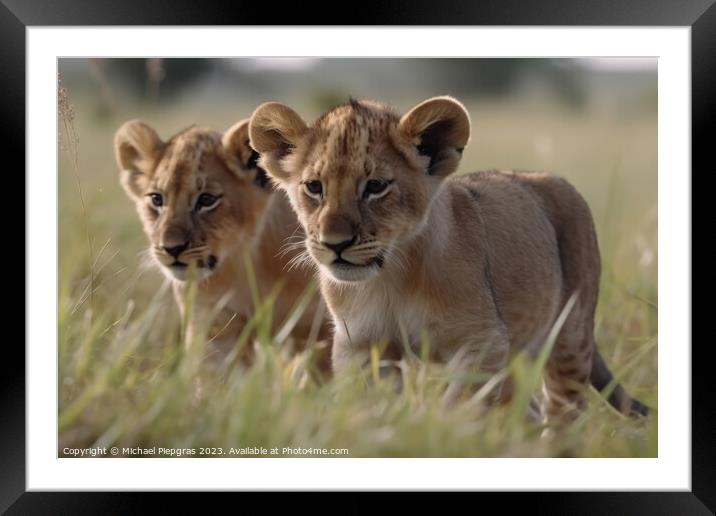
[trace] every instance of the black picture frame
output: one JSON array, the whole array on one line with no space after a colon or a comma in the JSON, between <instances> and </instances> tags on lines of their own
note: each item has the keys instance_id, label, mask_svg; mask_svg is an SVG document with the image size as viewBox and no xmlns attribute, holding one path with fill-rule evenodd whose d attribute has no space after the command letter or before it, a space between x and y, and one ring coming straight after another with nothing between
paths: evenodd
<instances>
[{"instance_id":1,"label":"black picture frame","mask_svg":"<svg viewBox=\"0 0 716 516\"><path fill-rule=\"evenodd\" d=\"M298 3L278 8L272 3L175 0L0 0L0 50L3 78L0 82L0 108L2 112L2 145L5 151L20 156L18 167L24 167L25 116L25 30L28 26L145 25L422 25L685 26L691 27L692 121L692 169L707 174L707 162L712 167L710 135L716 120L716 7L713 0L683 0L668 2L655 2L648 0L503 0L499 2L451 1L391 1L359 9L339 10ZM478 495L499 502L502 511L510 511L528 502L532 511L554 514L711 514L716 508L716 464L713 444L716 433L713 402L708 398L713 388L706 382L712 375L705 341L692 347L692 492L619 492L498 494L482 493ZM8 341L3 348L4 364L0 397L0 460L2 472L0 484L0 510L13 514L131 513L146 508L147 494L131 493L25 492L26 453L25 428L25 354L23 348ZM186 497L174 495L162 500L163 512L186 513ZM372 510L376 502L367 497L343 506L358 510ZM422 495L410 498L425 508ZM690 346L689 341L669 345Z\"/></svg>"}]
</instances>

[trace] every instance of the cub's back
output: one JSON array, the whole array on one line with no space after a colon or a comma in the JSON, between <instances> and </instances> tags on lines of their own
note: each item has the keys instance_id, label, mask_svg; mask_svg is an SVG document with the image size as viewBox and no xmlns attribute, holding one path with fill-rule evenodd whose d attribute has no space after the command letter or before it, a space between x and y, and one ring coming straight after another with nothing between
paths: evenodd
<instances>
[{"instance_id":1,"label":"cub's back","mask_svg":"<svg viewBox=\"0 0 716 516\"><path fill-rule=\"evenodd\" d=\"M454 197L463 205L469 197L471 210L464 214L464 219L475 219L481 228L478 239L473 243L483 252L500 313L507 327L515 351L541 341L548 331L564 301L563 289L564 285L559 239L560 232L553 222L548 204L539 189L531 185L538 175L493 171L484 171L450 177L449 184Z\"/></svg>"},{"instance_id":2,"label":"cub's back","mask_svg":"<svg viewBox=\"0 0 716 516\"><path fill-rule=\"evenodd\" d=\"M472 190L477 190L487 182L501 181L520 185L523 189L537 199L554 230L558 245L563 279L564 301L576 290L589 295L579 297L584 308L593 310L596 305L601 267L600 256L596 232L591 211L586 201L573 185L561 177L541 172L515 171L493 171L465 174L463 181Z\"/></svg>"}]
</instances>

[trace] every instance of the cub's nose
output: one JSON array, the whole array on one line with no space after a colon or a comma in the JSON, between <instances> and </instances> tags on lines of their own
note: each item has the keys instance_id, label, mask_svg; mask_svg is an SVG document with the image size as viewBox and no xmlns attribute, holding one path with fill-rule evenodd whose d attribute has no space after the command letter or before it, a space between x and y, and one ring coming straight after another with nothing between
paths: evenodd
<instances>
[{"instance_id":1,"label":"cub's nose","mask_svg":"<svg viewBox=\"0 0 716 516\"><path fill-rule=\"evenodd\" d=\"M171 256L176 259L177 259L182 252L188 247L189 243L188 241L182 244L174 246L163 246L163 249Z\"/></svg>"},{"instance_id":2,"label":"cub's nose","mask_svg":"<svg viewBox=\"0 0 716 516\"><path fill-rule=\"evenodd\" d=\"M322 245L331 250L335 252L339 258L342 252L342 251L354 244L356 240L355 234L351 239L342 241L337 243L333 243L325 241L322 241Z\"/></svg>"}]
</instances>

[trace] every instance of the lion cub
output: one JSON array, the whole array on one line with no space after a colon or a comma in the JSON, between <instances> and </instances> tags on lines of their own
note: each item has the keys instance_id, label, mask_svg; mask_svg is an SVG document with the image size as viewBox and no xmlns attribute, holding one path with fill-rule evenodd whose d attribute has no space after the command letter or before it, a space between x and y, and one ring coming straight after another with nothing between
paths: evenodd
<instances>
[{"instance_id":1,"label":"lion cub","mask_svg":"<svg viewBox=\"0 0 716 516\"><path fill-rule=\"evenodd\" d=\"M251 146L261 154L259 163L288 195L305 232L306 246L319 271L321 290L335 324L332 361L337 374L357 358L364 361L370 343L389 342L387 353L399 358L406 344L418 352L422 332L426 333L436 357L447 363L454 376L443 398L447 407L482 384L466 379L478 372L495 373L504 369L513 354L522 350L535 355L571 296L576 299L555 343L544 374L544 413L547 418L576 412L586 404L582 389L590 383L601 391L613 378L595 347L593 330L600 272L600 258L590 209L577 191L564 180L547 174L491 171L452 177L470 137L470 117L462 104L451 97L435 97L421 103L401 117L377 102L353 100L328 112L309 127L292 108L271 101L256 108L250 123ZM622 413L645 414L647 409L617 385L608 401ZM510 397L508 381L493 391L493 401L505 401Z\"/></svg>"},{"instance_id":2,"label":"lion cub","mask_svg":"<svg viewBox=\"0 0 716 516\"><path fill-rule=\"evenodd\" d=\"M253 263L257 285L261 295L266 296L278 283L282 284L274 306L273 320L280 324L286 319L311 279L306 272L286 267L296 252L281 253L281 248L300 228L284 194L271 190L263 170L256 165L257 154L249 147L248 120L239 122L222 134L215 131L191 126L164 143L151 127L139 120L131 120L121 126L115 136L115 151L122 186L133 201L151 244L151 255L172 284L182 317L186 317L185 294L189 265L195 265L198 279L196 304L200 316L206 316L218 305L223 307L211 330L212 350L224 353L232 346L255 310L244 255L247 250ZM299 339L307 339L312 329L319 329L318 338L326 333L325 324L316 314L320 300L314 300L291 333Z\"/></svg>"}]
</instances>

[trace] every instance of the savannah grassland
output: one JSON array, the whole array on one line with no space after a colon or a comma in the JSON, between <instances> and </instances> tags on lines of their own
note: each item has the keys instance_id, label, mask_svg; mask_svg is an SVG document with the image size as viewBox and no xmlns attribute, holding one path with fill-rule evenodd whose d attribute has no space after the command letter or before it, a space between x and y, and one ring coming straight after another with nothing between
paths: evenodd
<instances>
[{"instance_id":1,"label":"savannah grassland","mask_svg":"<svg viewBox=\"0 0 716 516\"><path fill-rule=\"evenodd\" d=\"M438 404L445 375L440 366L414 361L403 365L403 394L396 394L389 381L367 382L373 372L321 382L311 371L310 356L290 357L265 329L270 313L270 300L261 303L255 320L260 336L258 362L248 370L233 365L218 371L202 361L201 345L183 346L182 326L169 288L146 255L147 242L133 207L120 187L112 147L113 132L125 119L141 116L165 138L193 122L222 129L249 115L254 106L240 100L230 105L173 105L169 108L147 103L118 106L109 117L98 117L89 104L69 90L71 113L65 105L59 115L59 247L58 342L59 450L66 446L261 447L348 448L350 457L654 457L657 453L657 417L636 423L619 416L592 390L589 409L555 441L540 439L541 427L523 420L524 402L498 408L480 417L467 408L442 413ZM634 114L592 109L574 111L555 105L464 100L473 118L473 133L460 172L489 168L549 169L571 180L587 199L595 217L603 263L600 300L596 317L596 340L608 364L628 390L651 407L657 407L657 130L655 114ZM537 368L517 359L512 368L522 395L538 385ZM405 110L423 98L384 99ZM309 120L321 114L314 105L295 107Z\"/></svg>"}]
</instances>

